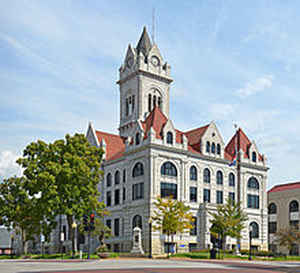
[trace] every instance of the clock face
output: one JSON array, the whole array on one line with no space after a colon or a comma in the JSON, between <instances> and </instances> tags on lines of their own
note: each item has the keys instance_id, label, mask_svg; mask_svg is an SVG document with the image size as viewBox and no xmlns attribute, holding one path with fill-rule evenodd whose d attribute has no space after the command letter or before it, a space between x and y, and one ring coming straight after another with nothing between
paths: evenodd
<instances>
[{"instance_id":1,"label":"clock face","mask_svg":"<svg viewBox=\"0 0 300 273\"><path fill-rule=\"evenodd\" d=\"M127 67L130 68L133 64L133 58L131 57L127 59Z\"/></svg>"},{"instance_id":2,"label":"clock face","mask_svg":"<svg viewBox=\"0 0 300 273\"><path fill-rule=\"evenodd\" d=\"M151 61L154 66L158 66L159 65L159 61L158 57L154 56L152 56Z\"/></svg>"}]
</instances>

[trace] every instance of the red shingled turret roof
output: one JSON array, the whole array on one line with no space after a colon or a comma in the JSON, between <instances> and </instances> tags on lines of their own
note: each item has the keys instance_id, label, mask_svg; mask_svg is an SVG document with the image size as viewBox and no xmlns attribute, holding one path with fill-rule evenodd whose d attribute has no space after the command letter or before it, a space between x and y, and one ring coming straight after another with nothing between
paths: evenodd
<instances>
[{"instance_id":1,"label":"red shingled turret roof","mask_svg":"<svg viewBox=\"0 0 300 273\"><path fill-rule=\"evenodd\" d=\"M124 141L126 140L118 135L116 135L99 131L96 131L96 135L98 139L98 140L100 144L103 138L106 144L106 160L109 160L116 159L122 156L125 150L125 144Z\"/></svg>"},{"instance_id":2,"label":"red shingled turret roof","mask_svg":"<svg viewBox=\"0 0 300 273\"><path fill-rule=\"evenodd\" d=\"M277 185L271 188L268 192L269 193L274 192L278 192L282 191L291 190L300 189L300 182L292 182L294 183L289 183Z\"/></svg>"},{"instance_id":3,"label":"red shingled turret roof","mask_svg":"<svg viewBox=\"0 0 300 273\"><path fill-rule=\"evenodd\" d=\"M200 141L200 139L204 134L209 126L209 123L208 125L194 129L191 130L184 133L186 136L190 145L198 144Z\"/></svg>"}]
</instances>

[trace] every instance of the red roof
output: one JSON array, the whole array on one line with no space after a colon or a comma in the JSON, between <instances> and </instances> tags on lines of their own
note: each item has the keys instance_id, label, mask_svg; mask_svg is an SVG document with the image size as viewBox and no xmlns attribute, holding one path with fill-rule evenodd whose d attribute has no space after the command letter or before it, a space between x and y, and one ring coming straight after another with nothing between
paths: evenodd
<instances>
[{"instance_id":1,"label":"red roof","mask_svg":"<svg viewBox=\"0 0 300 273\"><path fill-rule=\"evenodd\" d=\"M125 144L124 141L126 140L118 135L116 135L99 131L96 131L96 134L99 142L100 144L103 138L106 144L106 160L109 160L116 159L122 156L125 150Z\"/></svg>"},{"instance_id":2,"label":"red roof","mask_svg":"<svg viewBox=\"0 0 300 273\"><path fill-rule=\"evenodd\" d=\"M239 128L237 132L235 134L231 139L225 148L225 159L227 156L227 159L232 160L234 157L236 152L235 150L235 146L238 145L238 137L239 139L239 145L240 149L244 152L244 158L249 158L248 151L249 147L251 146L251 142L241 128ZM258 155L258 159L261 161L262 161L262 157L259 153Z\"/></svg>"},{"instance_id":3,"label":"red roof","mask_svg":"<svg viewBox=\"0 0 300 273\"><path fill-rule=\"evenodd\" d=\"M289 190L300 189L300 182L292 182L294 183L289 183L277 185L272 188L268 191L268 193L275 192L277 192Z\"/></svg>"},{"instance_id":4,"label":"red roof","mask_svg":"<svg viewBox=\"0 0 300 273\"><path fill-rule=\"evenodd\" d=\"M201 138L204 134L209 126L209 123L208 125L185 132L185 134L188 139L188 143L191 145L197 144L201 142L200 141Z\"/></svg>"}]
</instances>

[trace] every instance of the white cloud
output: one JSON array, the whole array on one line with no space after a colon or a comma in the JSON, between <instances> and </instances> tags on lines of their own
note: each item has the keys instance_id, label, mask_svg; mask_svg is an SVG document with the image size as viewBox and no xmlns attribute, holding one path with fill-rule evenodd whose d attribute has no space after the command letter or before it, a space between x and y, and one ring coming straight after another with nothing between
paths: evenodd
<instances>
[{"instance_id":1,"label":"white cloud","mask_svg":"<svg viewBox=\"0 0 300 273\"><path fill-rule=\"evenodd\" d=\"M9 178L7 177L16 175L18 176L22 174L22 171L18 164L17 165L16 161L19 157L19 156L11 151L8 150L0 152L0 177Z\"/></svg>"},{"instance_id":2,"label":"white cloud","mask_svg":"<svg viewBox=\"0 0 300 273\"><path fill-rule=\"evenodd\" d=\"M274 77L272 76L274 75L266 75L256 79L255 81L246 83L245 87L243 88L238 89L236 93L241 97L243 98L246 97L253 95L257 93L265 90L272 87Z\"/></svg>"}]
</instances>

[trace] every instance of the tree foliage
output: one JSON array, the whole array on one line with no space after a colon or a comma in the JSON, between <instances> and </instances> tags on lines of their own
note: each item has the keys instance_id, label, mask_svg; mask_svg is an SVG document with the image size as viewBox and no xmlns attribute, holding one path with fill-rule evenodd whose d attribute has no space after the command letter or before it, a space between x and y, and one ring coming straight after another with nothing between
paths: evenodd
<instances>
[{"instance_id":1,"label":"tree foliage","mask_svg":"<svg viewBox=\"0 0 300 273\"><path fill-rule=\"evenodd\" d=\"M295 244L300 244L300 231L294 227L288 227L290 228L282 229L275 234L276 236L276 242L281 246L288 248L289 252L291 252Z\"/></svg>"},{"instance_id":2,"label":"tree foliage","mask_svg":"<svg viewBox=\"0 0 300 273\"><path fill-rule=\"evenodd\" d=\"M248 219L247 215L241 208L239 203L234 202L228 198L226 203L221 205L217 205L217 211L208 213L213 217L210 221L212 225L210 229L211 234L216 238L220 236L223 242L223 249L225 246L226 237L229 236L233 238L241 238L241 230L245 227L245 223Z\"/></svg>"}]
</instances>

